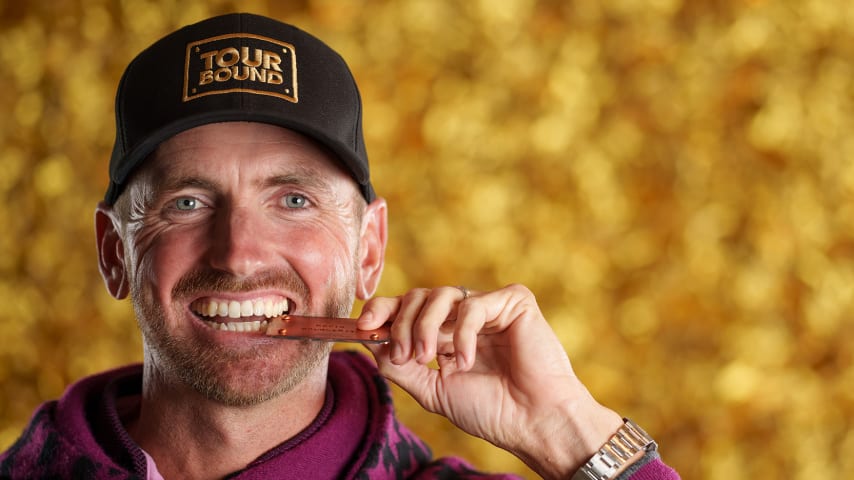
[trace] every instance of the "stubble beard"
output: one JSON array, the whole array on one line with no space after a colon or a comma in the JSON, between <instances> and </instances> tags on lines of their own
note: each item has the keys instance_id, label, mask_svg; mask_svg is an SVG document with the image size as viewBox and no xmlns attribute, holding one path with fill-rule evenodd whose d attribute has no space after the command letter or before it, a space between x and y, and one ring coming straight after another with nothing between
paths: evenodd
<instances>
[{"instance_id":1,"label":"stubble beard","mask_svg":"<svg viewBox=\"0 0 854 480\"><path fill-rule=\"evenodd\" d=\"M333 345L326 342L280 340L266 338L237 347L202 341L197 338L176 337L168 328L167 316L162 305L150 300L137 288L133 288L131 295L138 323L143 335L146 351L146 361L156 364L157 375L177 380L193 389L206 398L226 406L245 407L257 405L292 391L315 372L324 367ZM176 285L171 298L177 299L202 287L216 291L250 291L257 288L279 285L300 286L295 290L305 292L304 300L308 303L308 289L292 272L271 272L251 281L239 281L220 273L204 272L192 272ZM354 297L354 282L345 282L349 287L337 289L325 303L323 314L331 316L348 316ZM187 314L176 306L171 313L174 318L181 319Z\"/></svg>"}]
</instances>

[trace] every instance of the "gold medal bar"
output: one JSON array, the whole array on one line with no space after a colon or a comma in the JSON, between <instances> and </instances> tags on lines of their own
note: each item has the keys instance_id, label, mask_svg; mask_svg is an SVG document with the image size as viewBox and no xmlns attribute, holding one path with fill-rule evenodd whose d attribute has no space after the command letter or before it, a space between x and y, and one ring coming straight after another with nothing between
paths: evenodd
<instances>
[{"instance_id":1,"label":"gold medal bar","mask_svg":"<svg viewBox=\"0 0 854 480\"><path fill-rule=\"evenodd\" d=\"M306 339L318 341L336 342L369 343L381 344L389 342L390 334L390 328L387 324L375 330L361 330L356 327L356 320L349 318L317 317L290 315L283 315L269 319L266 335L273 337L277 337L289 339Z\"/></svg>"}]
</instances>

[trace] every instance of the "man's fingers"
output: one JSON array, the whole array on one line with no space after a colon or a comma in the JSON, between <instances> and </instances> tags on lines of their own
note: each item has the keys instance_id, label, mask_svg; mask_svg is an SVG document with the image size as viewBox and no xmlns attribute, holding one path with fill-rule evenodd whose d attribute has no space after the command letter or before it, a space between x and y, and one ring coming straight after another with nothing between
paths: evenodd
<instances>
[{"instance_id":1,"label":"man's fingers","mask_svg":"<svg viewBox=\"0 0 854 480\"><path fill-rule=\"evenodd\" d=\"M430 293L430 289L415 289L406 293L401 299L401 305L395 317L391 328L392 336L390 356L392 362L399 365L408 361L413 355L413 326L420 313L426 299Z\"/></svg>"},{"instance_id":2,"label":"man's fingers","mask_svg":"<svg viewBox=\"0 0 854 480\"><path fill-rule=\"evenodd\" d=\"M454 287L443 287L432 290L426 299L413 325L414 358L421 364L425 364L433 360L440 348L441 344L447 341L441 331L444 324L455 317L456 303L460 297L460 291Z\"/></svg>"},{"instance_id":3,"label":"man's fingers","mask_svg":"<svg viewBox=\"0 0 854 480\"><path fill-rule=\"evenodd\" d=\"M479 334L500 332L515 320L519 297L524 297L526 292L512 286L492 292L482 292L474 293L464 288L447 286L430 289L413 289L401 297L373 299L365 304L358 326L363 329L376 328L391 320L391 340L388 353L391 364L402 365L414 358L421 365L429 363L439 355L454 355L457 368L467 370L473 366L476 359Z\"/></svg>"},{"instance_id":4,"label":"man's fingers","mask_svg":"<svg viewBox=\"0 0 854 480\"><path fill-rule=\"evenodd\" d=\"M416 362L407 362L398 365L392 362L388 356L389 345L366 344L365 346L374 354L380 374L406 391L427 410L434 413L438 412L434 393L438 376L438 371Z\"/></svg>"},{"instance_id":5,"label":"man's fingers","mask_svg":"<svg viewBox=\"0 0 854 480\"><path fill-rule=\"evenodd\" d=\"M364 330L372 330L380 327L393 319L400 305L400 300L396 297L375 297L369 301L364 305L361 313L356 323L357 328Z\"/></svg>"}]
</instances>

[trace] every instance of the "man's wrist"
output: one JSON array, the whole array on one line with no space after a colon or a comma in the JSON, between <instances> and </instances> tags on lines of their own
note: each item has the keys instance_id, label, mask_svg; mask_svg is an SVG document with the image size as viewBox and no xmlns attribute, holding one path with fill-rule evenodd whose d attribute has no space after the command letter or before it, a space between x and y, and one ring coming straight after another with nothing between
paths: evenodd
<instances>
[{"instance_id":1,"label":"man's wrist","mask_svg":"<svg viewBox=\"0 0 854 480\"><path fill-rule=\"evenodd\" d=\"M545 479L568 479L623 425L622 417L611 410L599 404L589 396L580 395L574 400L560 406L550 415L531 425L527 435L523 436L526 440L514 449L509 449Z\"/></svg>"}]
</instances>

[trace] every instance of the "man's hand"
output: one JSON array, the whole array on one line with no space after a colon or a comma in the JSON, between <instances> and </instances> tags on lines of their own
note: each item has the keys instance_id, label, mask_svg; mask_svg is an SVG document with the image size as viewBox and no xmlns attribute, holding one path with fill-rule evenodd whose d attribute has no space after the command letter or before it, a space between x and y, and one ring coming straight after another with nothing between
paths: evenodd
<instances>
[{"instance_id":1,"label":"man's hand","mask_svg":"<svg viewBox=\"0 0 854 480\"><path fill-rule=\"evenodd\" d=\"M443 415L464 431L485 439L517 455L544 477L567 478L603 444L622 425L622 419L614 412L598 404L576 377L564 349L540 311L533 294L524 286L513 285L491 292L469 292L457 287L413 290L400 297L376 297L367 302L358 321L359 328L371 329L392 321L390 344L370 346L382 374L405 389L428 411ZM435 358L438 370L429 365Z\"/></svg>"}]
</instances>

